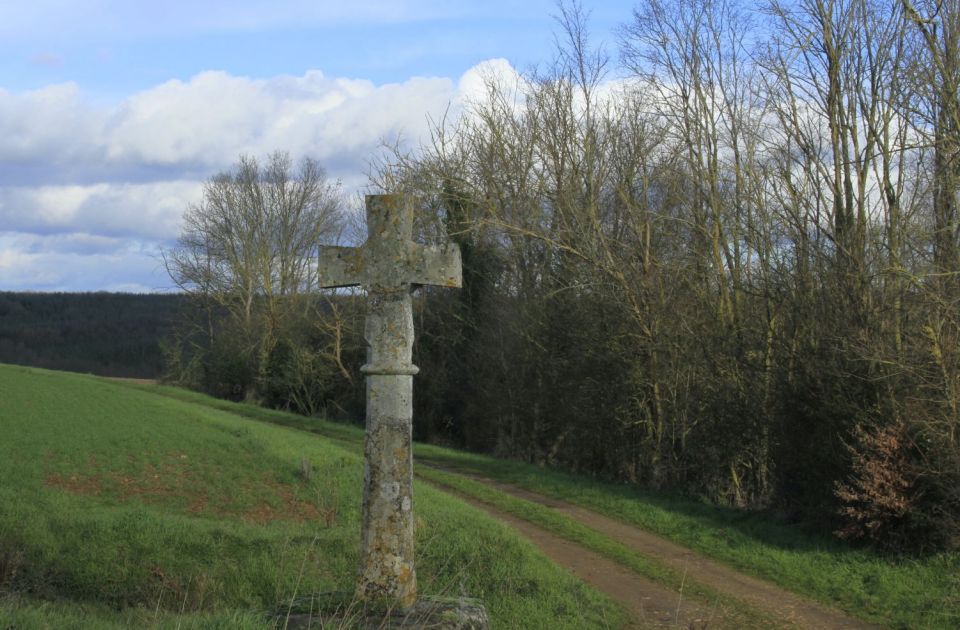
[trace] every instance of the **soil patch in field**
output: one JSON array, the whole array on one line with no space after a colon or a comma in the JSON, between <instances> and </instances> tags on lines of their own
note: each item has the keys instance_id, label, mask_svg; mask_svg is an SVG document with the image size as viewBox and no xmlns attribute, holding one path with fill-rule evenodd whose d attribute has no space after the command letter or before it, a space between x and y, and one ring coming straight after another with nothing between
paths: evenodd
<instances>
[{"instance_id":1,"label":"soil patch in field","mask_svg":"<svg viewBox=\"0 0 960 630\"><path fill-rule=\"evenodd\" d=\"M330 526L336 518L336 508L320 509L315 503L298 498L290 485L266 479L252 481L242 489L251 499L245 503L236 504L235 497L224 489L210 488L197 481L189 467L189 460L184 453L167 453L160 463L141 462L138 470L119 471L104 469L92 456L83 470L70 474L52 473L45 478L45 485L61 489L75 495L112 497L124 501L138 500L148 504L181 504L186 513L196 515L211 513L219 517L237 517L260 525L275 521L322 522ZM138 463L130 456L131 468Z\"/></svg>"}]
</instances>

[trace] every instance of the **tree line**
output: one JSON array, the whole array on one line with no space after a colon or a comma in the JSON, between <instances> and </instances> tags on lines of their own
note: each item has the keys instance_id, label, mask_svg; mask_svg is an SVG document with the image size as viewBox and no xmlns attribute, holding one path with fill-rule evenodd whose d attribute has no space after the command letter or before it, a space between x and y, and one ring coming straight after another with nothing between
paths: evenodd
<instances>
[{"instance_id":1,"label":"tree line","mask_svg":"<svg viewBox=\"0 0 960 630\"><path fill-rule=\"evenodd\" d=\"M28 293L0 292L0 362L118 377L159 378L166 368L161 348L163 339L171 334L183 299L179 295L96 293Z\"/></svg>"},{"instance_id":2,"label":"tree line","mask_svg":"<svg viewBox=\"0 0 960 630\"><path fill-rule=\"evenodd\" d=\"M954 548L960 543L960 230L957 210L960 167L960 9L958 1L772 0L761 11L734 0L642 0L618 32L617 50L611 54L592 45L587 14L578 3L560 5L557 53L551 63L516 78L492 75L461 117L436 122L429 141L412 153L395 149L372 172L373 187L417 196L420 240L454 239L464 254L464 290L455 293L422 290L417 305L415 427L418 437L652 487L673 489L743 508L775 510L785 517L897 551ZM202 305L171 364L176 377L212 391L308 412L361 418L363 391L354 367L362 362L362 301L354 294L317 295L311 269L317 243L342 231L345 219L319 169L318 198L303 233L285 231L288 180L247 161L209 184L204 204L190 211L182 244L170 257L172 275ZM243 208L261 215L255 234L247 235L226 211ZM231 203L223 186L254 201Z\"/></svg>"}]
</instances>

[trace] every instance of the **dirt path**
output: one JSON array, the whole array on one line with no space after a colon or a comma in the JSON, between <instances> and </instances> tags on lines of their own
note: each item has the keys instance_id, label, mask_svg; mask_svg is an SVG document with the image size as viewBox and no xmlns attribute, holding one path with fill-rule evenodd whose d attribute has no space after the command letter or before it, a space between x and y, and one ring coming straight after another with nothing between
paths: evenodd
<instances>
[{"instance_id":1,"label":"dirt path","mask_svg":"<svg viewBox=\"0 0 960 630\"><path fill-rule=\"evenodd\" d=\"M715 627L716 611L707 609L699 603L684 599L681 594L637 574L612 560L552 533L547 530L471 497L445 485L429 480L429 484L458 497L513 528L530 540L553 561L570 571L574 575L623 605L637 622L629 628L700 628Z\"/></svg>"},{"instance_id":2,"label":"dirt path","mask_svg":"<svg viewBox=\"0 0 960 630\"><path fill-rule=\"evenodd\" d=\"M468 477L510 495L546 506L688 576L699 583L742 601L780 621L786 626L822 629L863 629L876 627L836 610L797 595L765 581L743 574L642 529L574 505L459 469L442 469ZM459 496L510 525L529 538L550 557L583 580L625 605L643 625L699 627L707 620L710 627L723 624L716 611L708 611L688 601L680 601L678 616L678 593L642 577L613 561L518 518L455 491Z\"/></svg>"}]
</instances>

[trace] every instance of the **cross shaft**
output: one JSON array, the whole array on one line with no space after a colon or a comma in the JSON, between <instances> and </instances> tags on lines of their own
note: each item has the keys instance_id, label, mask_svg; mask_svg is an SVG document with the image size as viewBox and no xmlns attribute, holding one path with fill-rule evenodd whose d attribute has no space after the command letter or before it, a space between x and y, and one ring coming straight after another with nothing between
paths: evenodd
<instances>
[{"instance_id":1,"label":"cross shaft","mask_svg":"<svg viewBox=\"0 0 960 630\"><path fill-rule=\"evenodd\" d=\"M367 363L360 369L366 376L366 402L365 465L362 518L361 564L358 571L357 596L364 600L384 600L408 607L415 603L417 594L414 560L414 528L412 486L412 382L418 368L412 364L413 326L411 293L417 286L426 284L459 287L462 281L460 252L455 244L438 247L415 244L412 239L413 212L409 199L402 195L367 195L366 200L368 239L361 248L327 247L321 250L318 269L321 287L366 286L369 306L364 332L368 347Z\"/></svg>"}]
</instances>

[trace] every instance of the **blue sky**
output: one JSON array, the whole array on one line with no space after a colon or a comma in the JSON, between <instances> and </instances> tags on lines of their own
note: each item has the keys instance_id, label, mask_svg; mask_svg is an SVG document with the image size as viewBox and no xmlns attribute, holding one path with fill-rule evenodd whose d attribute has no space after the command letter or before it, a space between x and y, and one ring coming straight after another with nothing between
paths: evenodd
<instances>
[{"instance_id":1,"label":"blue sky","mask_svg":"<svg viewBox=\"0 0 960 630\"><path fill-rule=\"evenodd\" d=\"M261 155L280 149L317 158L350 189L362 188L368 163L383 140L401 135L413 142L427 129L427 120L457 106L487 68L510 73L551 59L557 7L551 0L285 0L270 2L247 0L37 0L17 2L0 1L0 290L166 291L170 284L159 263L159 252L174 243L185 207L199 200L202 181L229 166L242 153ZM591 28L597 39L613 41L612 29L629 19L632 3L622 0L584 2L592 15Z\"/></svg>"}]
</instances>

